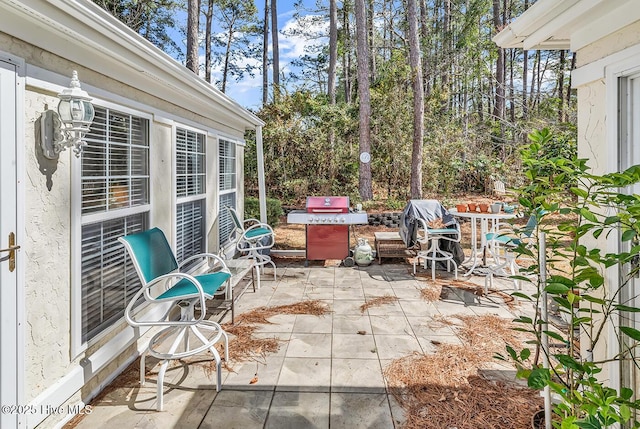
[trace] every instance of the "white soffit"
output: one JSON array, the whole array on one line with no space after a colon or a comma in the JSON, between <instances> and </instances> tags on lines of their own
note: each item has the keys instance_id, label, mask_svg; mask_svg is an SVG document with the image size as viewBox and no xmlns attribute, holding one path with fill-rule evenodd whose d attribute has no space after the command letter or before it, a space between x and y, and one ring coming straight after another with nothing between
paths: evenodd
<instances>
[{"instance_id":1,"label":"white soffit","mask_svg":"<svg viewBox=\"0 0 640 429\"><path fill-rule=\"evenodd\" d=\"M226 124L235 123L249 129L264 125L263 121L230 98L191 72L168 55L134 32L101 8L88 0L0 0L0 31L8 34L61 57L198 114Z\"/></svg>"},{"instance_id":2,"label":"white soffit","mask_svg":"<svg viewBox=\"0 0 640 429\"><path fill-rule=\"evenodd\" d=\"M493 41L500 46L506 48L541 49L569 49L576 51L585 46L614 32L619 29L640 19L640 9L634 0L538 0L535 4L494 37Z\"/></svg>"}]
</instances>

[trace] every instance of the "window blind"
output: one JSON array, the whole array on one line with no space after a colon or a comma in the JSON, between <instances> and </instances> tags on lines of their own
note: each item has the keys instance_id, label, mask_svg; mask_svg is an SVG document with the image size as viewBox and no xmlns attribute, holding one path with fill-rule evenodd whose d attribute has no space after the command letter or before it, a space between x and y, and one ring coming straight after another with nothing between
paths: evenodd
<instances>
[{"instance_id":1,"label":"window blind","mask_svg":"<svg viewBox=\"0 0 640 429\"><path fill-rule=\"evenodd\" d=\"M232 142L220 138L218 150L219 164L219 191L220 189L219 204L220 209L219 218L219 236L220 244L223 245L229 242L228 238L234 227L228 211L224 209L226 207L237 208L236 197L236 145Z\"/></svg>"},{"instance_id":2,"label":"window blind","mask_svg":"<svg viewBox=\"0 0 640 429\"><path fill-rule=\"evenodd\" d=\"M94 121L85 139L87 143L82 154L81 169L82 214L103 213L108 220L90 223L83 218L81 254L81 298L82 342L88 341L120 319L129 300L141 286L133 265L127 259L124 248L116 239L121 236L148 229L148 210L135 215L123 216L118 209L144 206L149 204L149 161L148 120L101 107L96 106Z\"/></svg>"},{"instance_id":3,"label":"window blind","mask_svg":"<svg viewBox=\"0 0 640 429\"><path fill-rule=\"evenodd\" d=\"M177 187L176 191L178 197L202 194L205 193L205 135L188 130L178 128L176 131L176 183Z\"/></svg>"},{"instance_id":4,"label":"window blind","mask_svg":"<svg viewBox=\"0 0 640 429\"><path fill-rule=\"evenodd\" d=\"M205 252L205 199L204 199L177 204L177 245L176 254L177 260L181 262L191 256Z\"/></svg>"},{"instance_id":5,"label":"window blind","mask_svg":"<svg viewBox=\"0 0 640 429\"><path fill-rule=\"evenodd\" d=\"M82 342L87 341L117 320L122 317L126 305L141 285L133 265L127 256L121 243L117 241L119 237L147 229L148 221L146 213L82 226L82 284L81 288L82 300Z\"/></svg>"}]
</instances>

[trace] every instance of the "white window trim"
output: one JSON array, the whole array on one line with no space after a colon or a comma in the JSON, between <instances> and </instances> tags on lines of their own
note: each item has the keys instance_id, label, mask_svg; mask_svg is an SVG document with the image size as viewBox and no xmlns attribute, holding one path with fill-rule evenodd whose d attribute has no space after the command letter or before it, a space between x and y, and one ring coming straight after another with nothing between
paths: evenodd
<instances>
[{"instance_id":1,"label":"white window trim","mask_svg":"<svg viewBox=\"0 0 640 429\"><path fill-rule=\"evenodd\" d=\"M172 182L173 191L172 194L172 206L173 208L171 218L172 237L171 239L173 250L177 249L177 208L179 204L195 201L204 200L205 214L205 218L204 222L205 228L205 246L204 251L208 253L208 241L206 238L206 232L208 228L209 217L207 207L209 207L209 195L207 183L207 169L208 165L207 146L211 138L210 131L188 125L181 123L174 122L172 128ZM177 195L177 128L183 129L204 135L205 176L205 192L202 194L179 197Z\"/></svg>"},{"instance_id":2,"label":"white window trim","mask_svg":"<svg viewBox=\"0 0 640 429\"><path fill-rule=\"evenodd\" d=\"M605 127L606 142L610 142L613 147L606 163L607 172L615 172L619 170L620 160L618 135L619 113L619 77L632 77L640 74L640 63L639 58L636 54L630 58L617 53L598 62L601 67L604 63L604 78L606 90L606 99L605 114L606 120ZM619 390L621 386L620 366L618 361L612 360L608 366L608 377L611 382L610 387ZM612 230L606 241L606 253L618 253L620 238L617 230ZM620 269L614 266L605 270L605 282L609 285L614 285L618 283L620 276ZM619 344L617 340L607 341L607 358L618 355L619 351ZM614 319L608 326L607 333L608 338L617 338L619 325L618 321ZM631 49L636 53L640 54L640 45Z\"/></svg>"},{"instance_id":3,"label":"white window trim","mask_svg":"<svg viewBox=\"0 0 640 429\"><path fill-rule=\"evenodd\" d=\"M86 342L82 342L82 266L81 262L82 246L82 228L83 224L82 205L82 188L81 179L82 167L80 158L71 155L71 261L71 339L70 356L72 360L77 358L92 345L98 343L106 336L112 334L115 329L121 328L124 317ZM148 120L149 127L148 134L149 141L151 144L153 133L153 118L151 114L93 98L92 104L105 108L136 116ZM151 212L151 203L141 206L123 209L119 212L122 216L146 212ZM83 215L86 222L93 221L106 220L114 216L102 213ZM153 145L149 144L149 155L150 159Z\"/></svg>"},{"instance_id":4,"label":"white window trim","mask_svg":"<svg viewBox=\"0 0 640 429\"><path fill-rule=\"evenodd\" d=\"M227 195L232 193L236 193L236 209L242 218L244 211L243 205L244 201L243 195L240 195L240 179L241 163L238 155L237 146L245 146L245 141L219 134L215 147L216 159L216 193L217 191L216 204L218 207L218 214L224 208L220 206L220 200L223 195ZM233 189L225 190L221 190L220 183L220 176L221 172L219 168L220 155L220 144L223 140L236 146L235 155L235 170L236 172L235 185ZM223 244L223 237L219 236L218 239L218 245L224 254L233 254L235 248L232 243L228 242ZM219 234L219 229L215 232Z\"/></svg>"}]
</instances>

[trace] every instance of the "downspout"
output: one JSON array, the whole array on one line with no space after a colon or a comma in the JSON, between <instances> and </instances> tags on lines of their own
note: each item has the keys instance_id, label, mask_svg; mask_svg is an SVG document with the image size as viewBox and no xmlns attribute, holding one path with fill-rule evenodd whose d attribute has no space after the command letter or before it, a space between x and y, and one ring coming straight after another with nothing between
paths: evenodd
<instances>
[{"instance_id":1,"label":"downspout","mask_svg":"<svg viewBox=\"0 0 640 429\"><path fill-rule=\"evenodd\" d=\"M264 154L263 149L262 126L256 126L256 156L258 179L260 215L260 222L267 223L266 197L266 193L264 169Z\"/></svg>"}]
</instances>

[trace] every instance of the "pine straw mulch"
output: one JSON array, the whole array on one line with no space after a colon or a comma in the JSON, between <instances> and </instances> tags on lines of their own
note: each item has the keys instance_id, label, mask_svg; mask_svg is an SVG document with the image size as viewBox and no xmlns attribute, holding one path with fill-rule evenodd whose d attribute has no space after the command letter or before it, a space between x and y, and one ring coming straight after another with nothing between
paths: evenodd
<instances>
[{"instance_id":1,"label":"pine straw mulch","mask_svg":"<svg viewBox=\"0 0 640 429\"><path fill-rule=\"evenodd\" d=\"M369 299L363 304L359 307L362 314L368 309L374 307L379 307L383 305L392 303L398 301L398 297L386 294L382 296Z\"/></svg>"},{"instance_id":2,"label":"pine straw mulch","mask_svg":"<svg viewBox=\"0 0 640 429\"><path fill-rule=\"evenodd\" d=\"M260 307L241 314L236 317L236 324L222 324L223 329L232 336L229 341L229 355L233 357L233 362L241 362L253 360L263 361L267 354L274 353L278 351L283 341L275 337L267 338L258 337L254 335L260 324L272 324L268 319L273 316L286 314L293 315L313 315L320 316L330 313L328 305L320 300L308 300L291 304L268 307ZM225 368L231 371L230 362L224 362ZM218 343L217 347L222 356L222 345ZM215 362L211 362L212 369L215 373Z\"/></svg>"},{"instance_id":3,"label":"pine straw mulch","mask_svg":"<svg viewBox=\"0 0 640 429\"><path fill-rule=\"evenodd\" d=\"M405 411L406 420L403 429L526 429L530 428L532 415L543 406L537 391L519 387L514 384L489 380L479 375L481 370L494 362L494 353L503 351L506 343L518 348L525 339L520 332L514 331L511 323L495 315L473 316L455 316L434 318L434 324L455 326L462 344L438 343L435 354L423 354L417 353L395 360L385 368L384 372L391 392Z\"/></svg>"},{"instance_id":4,"label":"pine straw mulch","mask_svg":"<svg viewBox=\"0 0 640 429\"><path fill-rule=\"evenodd\" d=\"M426 286L422 288L420 292L423 299L429 302L434 302L440 299L442 295L442 287L448 287L465 290L479 296L484 296L484 287L471 282L460 280L437 280L433 282L430 277L426 282ZM506 306L512 309L516 307L517 303L516 299L511 295L497 289L492 288L488 288L488 295L494 295L500 297ZM424 273L417 273L416 276L425 275Z\"/></svg>"}]
</instances>

